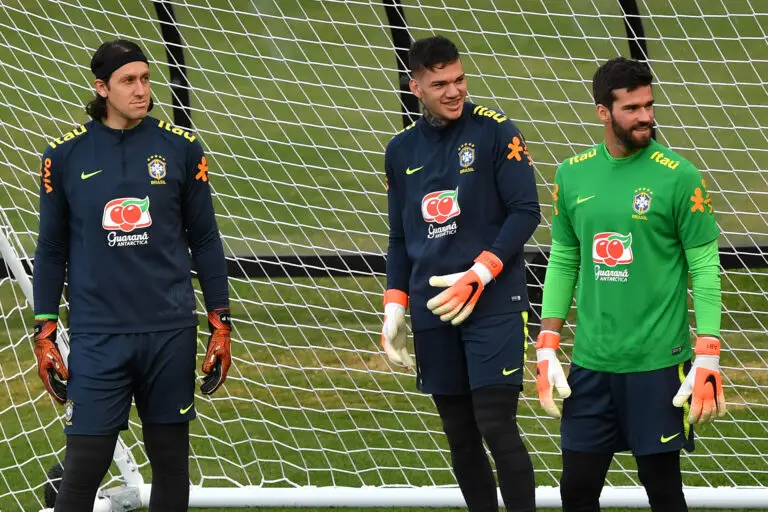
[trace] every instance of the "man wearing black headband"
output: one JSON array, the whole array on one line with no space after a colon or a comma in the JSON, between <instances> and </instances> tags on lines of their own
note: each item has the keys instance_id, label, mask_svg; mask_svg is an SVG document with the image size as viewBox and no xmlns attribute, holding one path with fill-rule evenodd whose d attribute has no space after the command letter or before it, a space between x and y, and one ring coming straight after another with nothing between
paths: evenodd
<instances>
[{"instance_id":1,"label":"man wearing black headband","mask_svg":"<svg viewBox=\"0 0 768 512\"><path fill-rule=\"evenodd\" d=\"M39 235L34 262L35 350L38 361L38 372L49 394L65 406L67 445L63 476L54 511L79 512L92 509L97 489L109 467L119 431L127 428L132 397L142 421L144 440L153 475L150 512L187 511L189 491L189 421L195 418L194 397L197 316L195 296L190 276L193 261L208 313L209 337L201 392L209 395L218 389L226 378L230 363L230 321L226 263L213 209L206 157L195 135L148 116L152 106L147 59L137 44L119 39L102 44L91 60L96 96L85 108L93 120L50 142L42 156ZM57 315L66 272L68 272L71 337L69 363L66 367L56 344Z\"/></svg>"}]
</instances>

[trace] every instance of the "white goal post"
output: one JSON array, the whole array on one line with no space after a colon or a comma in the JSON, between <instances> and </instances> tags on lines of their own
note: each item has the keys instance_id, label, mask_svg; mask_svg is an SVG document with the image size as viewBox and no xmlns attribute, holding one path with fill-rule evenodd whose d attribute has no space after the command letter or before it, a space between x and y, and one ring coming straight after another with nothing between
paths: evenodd
<instances>
[{"instance_id":1,"label":"white goal post","mask_svg":"<svg viewBox=\"0 0 768 512\"><path fill-rule=\"evenodd\" d=\"M217 216L228 259L233 319L233 367L226 385L216 395L195 397L199 418L191 424L191 507L462 507L440 421L429 397L416 391L413 373L389 365L379 345L387 227L382 150L403 125L403 109L393 32L419 38L435 34L450 36L461 49L472 102L505 112L524 132L535 164L543 222L527 246L532 294L536 302L550 245L551 187L557 163L598 142L603 137L591 97L591 77L600 62L629 52L625 20L641 21L653 75L659 140L693 162L705 176L720 227L723 295L723 368L728 415L697 430L696 450L682 460L688 506L716 508L768 507L768 173L768 7L763 0L402 0L137 0L5 0L0 3L0 439L0 510L42 510L51 506L64 454L63 410L50 399L38 379L31 337L33 314L30 276L36 239L40 154L48 142L87 120L83 107L93 94L89 60L100 42L120 37L136 41L150 57L156 118L172 120L185 111L208 155ZM538 507L559 507L559 423L545 415L536 398L534 352L530 346L519 425L536 469ZM133 411L128 430L122 432L113 463L93 510L134 510L148 505L151 479L137 416ZM618 454L610 468L602 506L648 507L630 454ZM172 8L183 43L168 47L184 55L188 87L168 77L167 22L158 22L158 5ZM575 325L568 319L561 358L568 359ZM59 333L66 356L67 304L63 299ZM171 85L189 95L189 104L173 107ZM197 355L204 353L208 330L202 321ZM534 333L538 323L536 303L530 324ZM626 10L637 5L641 18Z\"/></svg>"}]
</instances>

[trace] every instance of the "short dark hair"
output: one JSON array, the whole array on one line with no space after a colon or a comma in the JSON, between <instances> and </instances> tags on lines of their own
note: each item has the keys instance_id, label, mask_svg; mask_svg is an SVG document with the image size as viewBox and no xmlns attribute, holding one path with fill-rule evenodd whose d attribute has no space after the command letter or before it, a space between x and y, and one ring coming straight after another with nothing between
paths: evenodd
<instances>
[{"instance_id":1,"label":"short dark hair","mask_svg":"<svg viewBox=\"0 0 768 512\"><path fill-rule=\"evenodd\" d=\"M593 96L596 105L603 104L611 111L615 98L612 90L626 88L631 92L641 86L651 85L654 77L646 63L622 57L618 57L608 61L598 68L593 77Z\"/></svg>"},{"instance_id":2,"label":"short dark hair","mask_svg":"<svg viewBox=\"0 0 768 512\"><path fill-rule=\"evenodd\" d=\"M143 52L137 44L127 40L120 39L104 42L95 52L90 63L90 69L94 73L106 63L123 53L132 52L138 52L143 54ZM107 116L107 108L106 99L95 93L95 97L86 105L85 110L92 119L99 121ZM111 77L111 73L103 78L104 82L108 84ZM149 111L151 111L154 105L152 98L150 98Z\"/></svg>"},{"instance_id":3,"label":"short dark hair","mask_svg":"<svg viewBox=\"0 0 768 512\"><path fill-rule=\"evenodd\" d=\"M432 70L437 67L442 67L459 59L460 57L458 49L454 43L446 37L440 36L434 36L415 41L411 46L408 55L410 72L412 76L425 70Z\"/></svg>"}]
</instances>

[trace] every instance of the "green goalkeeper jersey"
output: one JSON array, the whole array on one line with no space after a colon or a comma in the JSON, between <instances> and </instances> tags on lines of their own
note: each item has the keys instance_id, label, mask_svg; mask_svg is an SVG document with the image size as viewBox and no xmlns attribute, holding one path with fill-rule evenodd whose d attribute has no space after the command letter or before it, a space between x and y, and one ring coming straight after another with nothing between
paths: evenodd
<instances>
[{"instance_id":1,"label":"green goalkeeper jersey","mask_svg":"<svg viewBox=\"0 0 768 512\"><path fill-rule=\"evenodd\" d=\"M687 300L688 267L684 250L711 243L719 234L710 198L700 173L690 162L653 140L649 146L625 158L612 158L603 143L564 161L557 170L553 195L552 238L560 244L580 247L580 271L577 288L577 325L572 359L575 364L591 370L619 373L649 371L675 365L692 357L688 323Z\"/></svg>"}]
</instances>

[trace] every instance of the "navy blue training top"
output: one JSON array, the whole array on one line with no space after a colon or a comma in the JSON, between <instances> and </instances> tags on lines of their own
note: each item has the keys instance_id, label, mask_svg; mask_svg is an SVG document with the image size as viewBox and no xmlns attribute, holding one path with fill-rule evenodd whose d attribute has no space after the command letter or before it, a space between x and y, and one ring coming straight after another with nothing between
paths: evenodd
<instances>
[{"instance_id":1,"label":"navy blue training top","mask_svg":"<svg viewBox=\"0 0 768 512\"><path fill-rule=\"evenodd\" d=\"M115 130L93 120L50 142L42 156L39 235L35 254L33 280L35 316L57 314L66 271L69 275L70 331L85 333L136 333L158 331L197 325L194 296L190 273L193 260L208 310L229 306L226 264L212 203L207 160L195 135L148 116L132 129Z\"/></svg>"},{"instance_id":2,"label":"navy blue training top","mask_svg":"<svg viewBox=\"0 0 768 512\"><path fill-rule=\"evenodd\" d=\"M429 329L446 324L426 308L426 302L442 290L428 285L430 276L463 272L471 267L475 258L484 250L489 250L501 260L504 266L497 278L487 285L470 318L527 310L528 304L524 258L524 246L541 219L533 166L524 139L515 124L500 112L466 102L460 119L436 129L422 118L395 136L386 147L385 160L388 195L389 239L387 258L387 289L399 289L409 294L413 331Z\"/></svg>"}]
</instances>

